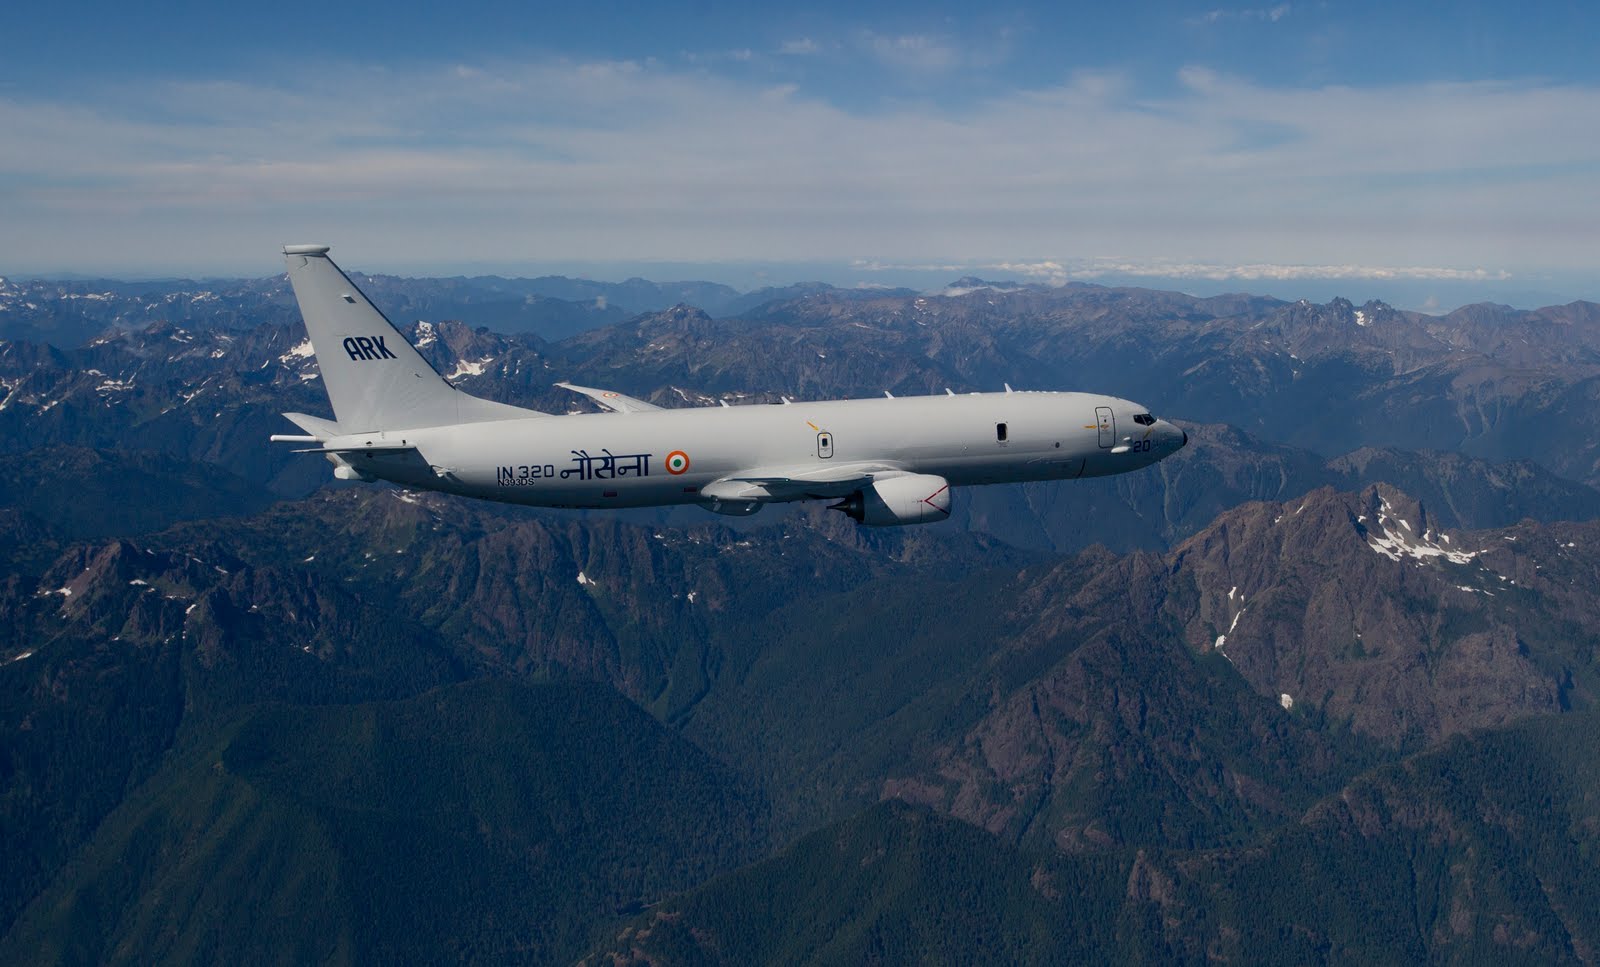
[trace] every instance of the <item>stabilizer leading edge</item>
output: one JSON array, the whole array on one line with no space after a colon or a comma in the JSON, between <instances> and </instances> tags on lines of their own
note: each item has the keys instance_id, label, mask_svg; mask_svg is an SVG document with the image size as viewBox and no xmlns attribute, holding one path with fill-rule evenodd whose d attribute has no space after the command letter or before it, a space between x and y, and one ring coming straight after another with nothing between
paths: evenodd
<instances>
[{"instance_id":1,"label":"stabilizer leading edge","mask_svg":"<svg viewBox=\"0 0 1600 967\"><path fill-rule=\"evenodd\" d=\"M283 248L289 275L340 430L348 434L381 429L392 430L546 416L540 412L469 396L446 382L328 256L328 245L288 245Z\"/></svg>"}]
</instances>

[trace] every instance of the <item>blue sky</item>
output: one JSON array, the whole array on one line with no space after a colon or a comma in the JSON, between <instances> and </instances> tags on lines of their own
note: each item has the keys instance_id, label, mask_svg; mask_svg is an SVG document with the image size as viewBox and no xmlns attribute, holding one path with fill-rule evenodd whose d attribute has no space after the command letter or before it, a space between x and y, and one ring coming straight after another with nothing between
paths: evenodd
<instances>
[{"instance_id":1,"label":"blue sky","mask_svg":"<svg viewBox=\"0 0 1600 967\"><path fill-rule=\"evenodd\" d=\"M375 271L696 274L746 284L833 275L833 281L894 282L964 273L1045 280L1148 280L1187 288L1364 292L1403 281L1449 299L1595 297L1600 196L1600 71L1592 51L1600 17L1591 3L1378 4L1325 1L1251 5L837 4L798 8L703 3L691 14L636 4L333 4L329 5L29 4L8 12L0 80L0 273L272 274L281 241L329 241L346 263Z\"/></svg>"}]
</instances>

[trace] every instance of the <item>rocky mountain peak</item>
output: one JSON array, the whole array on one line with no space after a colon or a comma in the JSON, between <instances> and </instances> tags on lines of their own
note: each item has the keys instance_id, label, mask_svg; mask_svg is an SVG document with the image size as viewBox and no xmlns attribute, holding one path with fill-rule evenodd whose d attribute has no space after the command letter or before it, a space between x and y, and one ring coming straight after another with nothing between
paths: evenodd
<instances>
[{"instance_id":1,"label":"rocky mountain peak","mask_svg":"<svg viewBox=\"0 0 1600 967\"><path fill-rule=\"evenodd\" d=\"M1546 307L1537 312L1540 316L1552 322L1584 327L1589 329L1600 328L1600 304L1581 300L1559 306Z\"/></svg>"},{"instance_id":2,"label":"rocky mountain peak","mask_svg":"<svg viewBox=\"0 0 1600 967\"><path fill-rule=\"evenodd\" d=\"M114 540L108 543L79 545L67 550L42 576L32 597L32 605L20 619L31 625L82 636L140 643L167 640L181 629L198 587L213 583L217 575L196 559L146 549L126 540Z\"/></svg>"},{"instance_id":3,"label":"rocky mountain peak","mask_svg":"<svg viewBox=\"0 0 1600 967\"><path fill-rule=\"evenodd\" d=\"M714 324L712 318L701 309L684 303L680 303L665 310L652 314L640 322L684 329Z\"/></svg>"},{"instance_id":4,"label":"rocky mountain peak","mask_svg":"<svg viewBox=\"0 0 1600 967\"><path fill-rule=\"evenodd\" d=\"M1497 543L1495 534L1447 533L1436 527L1423 503L1384 483L1353 495L1324 489L1283 504L1252 504L1226 514L1174 552L1174 570L1192 581L1198 595L1192 608L1182 607L1186 641L1195 649L1223 654L1260 693L1279 698L1286 710L1311 702L1360 731L1394 742L1417 742L1558 707L1561 683L1529 659L1519 637L1519 623L1489 604L1516 581L1488 565L1484 549Z\"/></svg>"},{"instance_id":5,"label":"rocky mountain peak","mask_svg":"<svg viewBox=\"0 0 1600 967\"><path fill-rule=\"evenodd\" d=\"M965 276L947 285L940 294L947 296L962 296L978 291L1009 292L1021 291L1028 286L1014 281L989 281L973 276Z\"/></svg>"}]
</instances>

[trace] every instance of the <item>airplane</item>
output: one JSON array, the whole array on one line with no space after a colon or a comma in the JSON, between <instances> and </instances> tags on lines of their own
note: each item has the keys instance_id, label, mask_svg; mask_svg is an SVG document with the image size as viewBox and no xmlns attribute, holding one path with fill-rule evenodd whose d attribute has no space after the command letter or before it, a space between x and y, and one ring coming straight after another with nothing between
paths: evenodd
<instances>
[{"instance_id":1,"label":"airplane","mask_svg":"<svg viewBox=\"0 0 1600 967\"><path fill-rule=\"evenodd\" d=\"M748 516L770 503L821 499L864 526L928 524L950 517L953 487L1112 475L1148 467L1187 445L1187 433L1127 399L1076 392L997 392L803 402L666 409L618 392L564 383L555 384L592 399L608 412L555 415L471 396L444 379L332 261L327 244L283 246L288 273L336 419L284 413L304 434L274 434L270 440L311 445L298 451L325 455L339 480L388 481L406 486L511 503L566 508L617 508L694 504L721 515Z\"/></svg>"}]
</instances>

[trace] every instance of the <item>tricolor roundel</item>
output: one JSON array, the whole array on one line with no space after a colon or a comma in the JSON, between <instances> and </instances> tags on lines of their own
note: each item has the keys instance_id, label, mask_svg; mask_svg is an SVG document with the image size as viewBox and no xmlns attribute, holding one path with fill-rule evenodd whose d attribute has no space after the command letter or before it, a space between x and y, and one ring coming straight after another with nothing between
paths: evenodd
<instances>
[{"instance_id":1,"label":"tricolor roundel","mask_svg":"<svg viewBox=\"0 0 1600 967\"><path fill-rule=\"evenodd\" d=\"M669 474L680 475L686 472L690 465L690 459L686 452L679 450L674 450L665 457L665 465Z\"/></svg>"}]
</instances>

